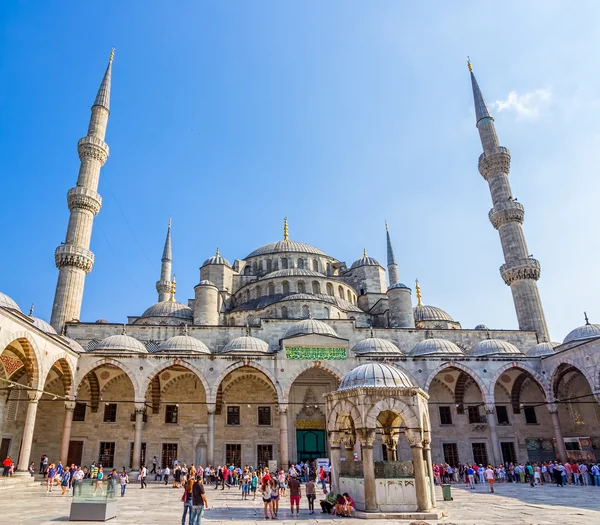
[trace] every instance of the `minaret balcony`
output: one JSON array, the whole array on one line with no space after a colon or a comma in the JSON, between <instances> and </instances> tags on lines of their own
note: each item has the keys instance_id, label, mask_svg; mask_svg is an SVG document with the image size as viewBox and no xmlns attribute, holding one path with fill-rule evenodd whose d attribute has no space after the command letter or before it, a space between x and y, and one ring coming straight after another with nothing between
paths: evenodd
<instances>
[{"instance_id":1,"label":"minaret balcony","mask_svg":"<svg viewBox=\"0 0 600 525\"><path fill-rule=\"evenodd\" d=\"M94 262L94 254L89 250L69 244L62 244L55 249L55 261L57 268L61 268L65 266L74 266L83 270L88 273L92 270Z\"/></svg>"},{"instance_id":2,"label":"minaret balcony","mask_svg":"<svg viewBox=\"0 0 600 525\"><path fill-rule=\"evenodd\" d=\"M500 268L501 275L506 284L510 286L517 281L526 279L537 280L540 278L541 268L539 261L529 256L528 258L520 259L503 264Z\"/></svg>"},{"instance_id":3,"label":"minaret balcony","mask_svg":"<svg viewBox=\"0 0 600 525\"><path fill-rule=\"evenodd\" d=\"M109 146L102 140L93 136L87 136L80 139L78 143L78 151L80 159L91 158L99 161L103 165L106 161L109 155Z\"/></svg>"},{"instance_id":4,"label":"minaret balcony","mask_svg":"<svg viewBox=\"0 0 600 525\"><path fill-rule=\"evenodd\" d=\"M522 204L512 199L510 199L504 203L501 203L493 207L489 212L489 219L496 230L500 228L501 225L511 222L517 222L522 225L524 218L524 208Z\"/></svg>"},{"instance_id":5,"label":"minaret balcony","mask_svg":"<svg viewBox=\"0 0 600 525\"><path fill-rule=\"evenodd\" d=\"M70 189L67 194L67 199L69 210L73 210L74 208L85 209L93 213L94 216L97 215L102 205L102 198L98 193L90 189L78 186Z\"/></svg>"},{"instance_id":6,"label":"minaret balcony","mask_svg":"<svg viewBox=\"0 0 600 525\"><path fill-rule=\"evenodd\" d=\"M487 180L490 175L494 173L509 173L510 169L510 163L511 157L509 149L505 147L499 146L490 151L482 153L479 158L478 167L480 174Z\"/></svg>"}]
</instances>

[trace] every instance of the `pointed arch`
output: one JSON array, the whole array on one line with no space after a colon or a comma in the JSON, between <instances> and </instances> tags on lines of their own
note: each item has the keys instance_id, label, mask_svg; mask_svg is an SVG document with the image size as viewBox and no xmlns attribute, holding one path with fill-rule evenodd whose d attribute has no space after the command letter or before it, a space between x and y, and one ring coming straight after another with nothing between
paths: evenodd
<instances>
[{"instance_id":1,"label":"pointed arch","mask_svg":"<svg viewBox=\"0 0 600 525\"><path fill-rule=\"evenodd\" d=\"M62 383L65 396L71 398L74 394L74 374L70 364L65 357L63 357L56 360L45 375L42 385L45 385L52 370L54 369Z\"/></svg>"},{"instance_id":2,"label":"pointed arch","mask_svg":"<svg viewBox=\"0 0 600 525\"><path fill-rule=\"evenodd\" d=\"M595 385L594 378L589 376L586 372L585 368L575 361L567 358L563 358L554 365L550 375L551 378L550 391L553 397L548 399L550 400L558 398L558 388L563 377L570 371L577 371L586 379L592 392L594 392L594 387Z\"/></svg>"},{"instance_id":3,"label":"pointed arch","mask_svg":"<svg viewBox=\"0 0 600 525\"><path fill-rule=\"evenodd\" d=\"M472 369L459 362L448 361L443 363L434 369L429 375L423 388L424 392L428 392L432 381L439 373L447 369L455 369L460 370L468 374L475 382L484 396L487 391L485 383L479 375Z\"/></svg>"},{"instance_id":4,"label":"pointed arch","mask_svg":"<svg viewBox=\"0 0 600 525\"><path fill-rule=\"evenodd\" d=\"M309 370L316 369L322 370L329 373L331 375L337 380L338 384L342 379L344 374L337 368L329 363L321 361L315 361L311 362L306 362L299 368L298 368L293 377L291 377L288 385L284 391L284 399L286 404L289 400L289 396L294 382L305 372Z\"/></svg>"},{"instance_id":5,"label":"pointed arch","mask_svg":"<svg viewBox=\"0 0 600 525\"><path fill-rule=\"evenodd\" d=\"M162 372L174 366L183 367L198 378L202 384L204 389L205 395L208 399L211 390L210 386L200 369L188 361L183 359L174 358L167 361L161 361L151 369L144 379L141 386L142 388L141 392L145 394L152 385L155 378L159 377ZM165 388L166 384L158 391L161 392Z\"/></svg>"},{"instance_id":6,"label":"pointed arch","mask_svg":"<svg viewBox=\"0 0 600 525\"><path fill-rule=\"evenodd\" d=\"M40 389L41 364L42 360L40 351L37 343L32 335L26 331L21 331L17 332L6 332L0 336L0 355L4 353L7 349L21 360L27 374L27 379L29 386L36 389Z\"/></svg>"},{"instance_id":7,"label":"pointed arch","mask_svg":"<svg viewBox=\"0 0 600 525\"><path fill-rule=\"evenodd\" d=\"M357 406L349 400L341 400L332 408L327 417L327 431L336 431L343 430L339 428L341 423L345 423L346 418L350 418L352 424L354 429L363 428L364 426L360 412Z\"/></svg>"},{"instance_id":8,"label":"pointed arch","mask_svg":"<svg viewBox=\"0 0 600 525\"><path fill-rule=\"evenodd\" d=\"M80 369L77 374L74 391L77 392L85 378L89 373L103 366L115 367L118 368L127 375L133 386L136 399L143 399L145 391L142 391L140 387L140 380L137 374L126 364L114 358L104 357L89 362Z\"/></svg>"},{"instance_id":9,"label":"pointed arch","mask_svg":"<svg viewBox=\"0 0 600 525\"><path fill-rule=\"evenodd\" d=\"M285 397L281 385L272 372L256 361L239 361L224 369L213 384L213 388L207 391L207 404L216 404L217 400L217 395L223 381L227 375L236 370L243 367L248 367L253 368L262 373L269 379L277 395L277 403L281 404L285 402Z\"/></svg>"},{"instance_id":10,"label":"pointed arch","mask_svg":"<svg viewBox=\"0 0 600 525\"><path fill-rule=\"evenodd\" d=\"M398 414L404 422L407 428L414 429L421 429L422 427L419 416L409 406L399 399L389 397L380 400L373 406L369 409L365 416L364 424L365 428L369 428L373 429L377 428L377 420L381 412L390 411Z\"/></svg>"}]
</instances>

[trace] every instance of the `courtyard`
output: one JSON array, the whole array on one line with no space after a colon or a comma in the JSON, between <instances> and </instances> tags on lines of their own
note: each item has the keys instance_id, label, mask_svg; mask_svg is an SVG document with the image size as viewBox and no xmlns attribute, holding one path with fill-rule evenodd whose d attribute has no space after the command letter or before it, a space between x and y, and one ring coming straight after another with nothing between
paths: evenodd
<instances>
[{"instance_id":1,"label":"courtyard","mask_svg":"<svg viewBox=\"0 0 600 525\"><path fill-rule=\"evenodd\" d=\"M527 485L513 484L499 484L496 494L489 494L486 486L478 486L474 491L452 486L453 502L442 502L441 490L437 488L438 507L448 514L442 520L426 522L462 525L565 524L600 523L600 488L567 486L561 489L551 485L531 488ZM164 486L159 483L150 483L147 489L141 491L135 483L130 485L124 498L119 498L118 517L107 522L113 525L166 525L180 522L182 509L181 496L182 490ZM59 490L48 494L41 485L12 491L1 491L0 496L0 511L2 524L13 525L49 525L68 520L71 497L62 497ZM264 522L260 496L255 500L241 501L238 488L217 490L209 486L207 492L210 508L205 512L203 520L211 524ZM335 523L357 522L357 519L344 519L322 514L320 510L310 517L306 508L306 501L303 497L300 517L291 518L285 497L279 511L280 520L294 523L303 522ZM368 520L374 525L382 525L390 520ZM407 524L411 521L397 521ZM70 522L75 524L88 522Z\"/></svg>"}]
</instances>

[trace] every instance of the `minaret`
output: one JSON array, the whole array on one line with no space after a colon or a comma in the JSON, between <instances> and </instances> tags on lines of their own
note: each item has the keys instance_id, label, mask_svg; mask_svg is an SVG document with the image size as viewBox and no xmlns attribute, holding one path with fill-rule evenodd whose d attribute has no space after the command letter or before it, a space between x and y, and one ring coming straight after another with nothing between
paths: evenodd
<instances>
[{"instance_id":1,"label":"minaret","mask_svg":"<svg viewBox=\"0 0 600 525\"><path fill-rule=\"evenodd\" d=\"M511 157L508 149L499 145L494 123L472 70L470 60L468 64L471 78L476 116L476 122L484 152L479 158L479 171L489 185L493 206L489 213L489 219L499 234L504 254L505 262L500 269L502 277L507 285L511 287L520 330L536 331L540 342L549 341L548 330L536 281L540 278L540 263L531 256L526 244L522 228L524 216L524 207L513 198L508 179Z\"/></svg>"},{"instance_id":2,"label":"minaret","mask_svg":"<svg viewBox=\"0 0 600 525\"><path fill-rule=\"evenodd\" d=\"M171 286L170 278L172 266L171 228L171 217L169 220L167 234L161 261L161 269L160 280L156 283L156 287L158 294L158 301L163 302L169 300L170 296Z\"/></svg>"},{"instance_id":3,"label":"minaret","mask_svg":"<svg viewBox=\"0 0 600 525\"><path fill-rule=\"evenodd\" d=\"M386 228L387 246L387 262L388 270L389 286L393 286L399 282L398 267L393 250L387 222L386 220L385 224Z\"/></svg>"},{"instance_id":4,"label":"minaret","mask_svg":"<svg viewBox=\"0 0 600 525\"><path fill-rule=\"evenodd\" d=\"M108 145L104 142L110 106L111 71L114 54L114 48L110 55L109 62L92 108L90 121L87 135L78 141L78 152L80 159L80 168L76 186L67 192L67 201L70 212L68 227L65 241L55 251L55 261L59 274L52 311L51 324L58 333L62 333L64 324L80 317L85 278L92 269L94 262L94 254L89 250L94 217L98 214L103 201L97 192L100 172L109 155Z\"/></svg>"}]
</instances>

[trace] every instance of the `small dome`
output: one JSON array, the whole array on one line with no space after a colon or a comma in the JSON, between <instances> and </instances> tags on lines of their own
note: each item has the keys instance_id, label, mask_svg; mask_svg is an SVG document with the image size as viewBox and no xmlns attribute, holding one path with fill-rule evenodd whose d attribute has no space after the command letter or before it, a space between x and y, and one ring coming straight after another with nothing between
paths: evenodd
<instances>
[{"instance_id":1,"label":"small dome","mask_svg":"<svg viewBox=\"0 0 600 525\"><path fill-rule=\"evenodd\" d=\"M414 318L415 322L422 321L446 321L455 322L450 315L440 308L432 306L427 306L423 305L421 306L415 306L413 309Z\"/></svg>"},{"instance_id":2,"label":"small dome","mask_svg":"<svg viewBox=\"0 0 600 525\"><path fill-rule=\"evenodd\" d=\"M180 335L169 338L159 345L157 352L194 352L207 354L211 353L208 347L201 341L189 335Z\"/></svg>"},{"instance_id":3,"label":"small dome","mask_svg":"<svg viewBox=\"0 0 600 525\"><path fill-rule=\"evenodd\" d=\"M29 316L29 318L32 322L34 326L35 326L42 331L49 334L57 334L56 330L48 323L44 321L43 320L33 316Z\"/></svg>"},{"instance_id":4,"label":"small dome","mask_svg":"<svg viewBox=\"0 0 600 525\"><path fill-rule=\"evenodd\" d=\"M375 259L371 257L365 255L362 258L358 259L352 263L351 268L352 269L357 268L363 266L381 266L381 264Z\"/></svg>"},{"instance_id":5,"label":"small dome","mask_svg":"<svg viewBox=\"0 0 600 525\"><path fill-rule=\"evenodd\" d=\"M593 338L600 336L600 324L594 324L586 323L586 324L575 329L570 332L564 339L563 344L575 341L580 341Z\"/></svg>"},{"instance_id":6,"label":"small dome","mask_svg":"<svg viewBox=\"0 0 600 525\"><path fill-rule=\"evenodd\" d=\"M0 307L9 308L14 309L18 311L21 311L17 303L11 298L7 295L1 292L0 293Z\"/></svg>"},{"instance_id":7,"label":"small dome","mask_svg":"<svg viewBox=\"0 0 600 525\"><path fill-rule=\"evenodd\" d=\"M474 357L492 356L496 355L513 354L522 354L522 352L512 344L508 342L495 339L486 339L473 346L470 353Z\"/></svg>"},{"instance_id":8,"label":"small dome","mask_svg":"<svg viewBox=\"0 0 600 525\"><path fill-rule=\"evenodd\" d=\"M454 343L444 339L432 338L430 339L426 339L413 347L409 353L412 356L422 356L447 355L451 354L454 355L464 355L464 352Z\"/></svg>"},{"instance_id":9,"label":"small dome","mask_svg":"<svg viewBox=\"0 0 600 525\"><path fill-rule=\"evenodd\" d=\"M405 289L411 291L411 290L409 287L402 283L396 283L388 288L388 290L399 289Z\"/></svg>"},{"instance_id":10,"label":"small dome","mask_svg":"<svg viewBox=\"0 0 600 525\"><path fill-rule=\"evenodd\" d=\"M172 317L185 320L193 320L193 313L192 309L178 302L169 300L170 301L163 301L155 304L150 307L142 314L141 318L156 317Z\"/></svg>"},{"instance_id":11,"label":"small dome","mask_svg":"<svg viewBox=\"0 0 600 525\"><path fill-rule=\"evenodd\" d=\"M99 342L91 351L95 352L98 351L119 352L148 353L147 349L141 342L134 338L125 334L113 335L106 338Z\"/></svg>"},{"instance_id":12,"label":"small dome","mask_svg":"<svg viewBox=\"0 0 600 525\"><path fill-rule=\"evenodd\" d=\"M477 330L481 330L486 331L490 329L484 324L479 324L473 329Z\"/></svg>"},{"instance_id":13,"label":"small dome","mask_svg":"<svg viewBox=\"0 0 600 525\"><path fill-rule=\"evenodd\" d=\"M202 280L195 286L211 286L217 288L217 287L215 284L208 280Z\"/></svg>"},{"instance_id":14,"label":"small dome","mask_svg":"<svg viewBox=\"0 0 600 525\"><path fill-rule=\"evenodd\" d=\"M203 262L202 267L209 265L224 265L228 267L231 267L229 261L221 256L219 251L217 248L217 253Z\"/></svg>"},{"instance_id":15,"label":"small dome","mask_svg":"<svg viewBox=\"0 0 600 525\"><path fill-rule=\"evenodd\" d=\"M227 344L220 353L268 353L269 351L268 344L263 340L250 336L243 336L234 339Z\"/></svg>"},{"instance_id":16,"label":"small dome","mask_svg":"<svg viewBox=\"0 0 600 525\"><path fill-rule=\"evenodd\" d=\"M108 321L105 319L101 318L97 320L94 322L97 324L108 324Z\"/></svg>"},{"instance_id":17,"label":"small dome","mask_svg":"<svg viewBox=\"0 0 600 525\"><path fill-rule=\"evenodd\" d=\"M285 338L287 338L298 335L307 335L314 334L338 337L334 329L324 322L310 318L298 322L291 326L285 334Z\"/></svg>"},{"instance_id":18,"label":"small dome","mask_svg":"<svg viewBox=\"0 0 600 525\"><path fill-rule=\"evenodd\" d=\"M416 386L404 371L396 367L382 363L366 363L355 368L345 375L341 381L338 391L347 390L353 388L392 388L396 387L405 388L413 388Z\"/></svg>"},{"instance_id":19,"label":"small dome","mask_svg":"<svg viewBox=\"0 0 600 525\"><path fill-rule=\"evenodd\" d=\"M527 355L531 357L539 357L551 355L555 352L554 348L560 345L560 343L550 342L543 342L536 345L529 349Z\"/></svg>"},{"instance_id":20,"label":"small dome","mask_svg":"<svg viewBox=\"0 0 600 525\"><path fill-rule=\"evenodd\" d=\"M69 345L72 350L78 353L82 353L85 351L81 345L76 341L75 340L65 336L62 336L62 339Z\"/></svg>"},{"instance_id":21,"label":"small dome","mask_svg":"<svg viewBox=\"0 0 600 525\"><path fill-rule=\"evenodd\" d=\"M402 354L401 350L392 342L385 339L371 337L358 342L352 349L353 352L358 355L373 354Z\"/></svg>"}]
</instances>

